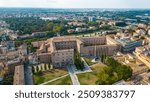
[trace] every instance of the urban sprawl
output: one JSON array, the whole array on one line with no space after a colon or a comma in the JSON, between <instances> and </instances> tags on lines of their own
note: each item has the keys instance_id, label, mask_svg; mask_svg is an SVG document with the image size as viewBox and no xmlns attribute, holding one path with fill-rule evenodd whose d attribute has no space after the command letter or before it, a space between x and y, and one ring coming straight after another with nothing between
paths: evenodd
<instances>
[{"instance_id":1,"label":"urban sprawl","mask_svg":"<svg viewBox=\"0 0 150 102\"><path fill-rule=\"evenodd\" d=\"M0 84L3 85L149 85L150 83L150 10L142 9L49 9L27 8L0 8Z\"/></svg>"}]
</instances>

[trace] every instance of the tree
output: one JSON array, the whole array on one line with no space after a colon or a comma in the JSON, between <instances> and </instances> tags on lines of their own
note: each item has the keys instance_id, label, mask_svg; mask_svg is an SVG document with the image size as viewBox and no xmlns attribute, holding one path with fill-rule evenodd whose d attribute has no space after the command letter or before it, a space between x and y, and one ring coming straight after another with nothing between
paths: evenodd
<instances>
[{"instance_id":1,"label":"tree","mask_svg":"<svg viewBox=\"0 0 150 102\"><path fill-rule=\"evenodd\" d=\"M123 79L126 80L132 76L133 70L128 66L123 65L122 67L123 71Z\"/></svg>"},{"instance_id":2,"label":"tree","mask_svg":"<svg viewBox=\"0 0 150 102\"><path fill-rule=\"evenodd\" d=\"M32 66L32 73L35 73L34 66Z\"/></svg>"},{"instance_id":3,"label":"tree","mask_svg":"<svg viewBox=\"0 0 150 102\"><path fill-rule=\"evenodd\" d=\"M28 48L28 49L30 53L35 52L36 52L36 48L33 47L33 45L29 45Z\"/></svg>"},{"instance_id":4,"label":"tree","mask_svg":"<svg viewBox=\"0 0 150 102\"><path fill-rule=\"evenodd\" d=\"M100 25L96 22L88 22L88 25L91 26L97 26Z\"/></svg>"},{"instance_id":5,"label":"tree","mask_svg":"<svg viewBox=\"0 0 150 102\"><path fill-rule=\"evenodd\" d=\"M54 35L53 31L46 31L46 36L49 37L53 37Z\"/></svg>"},{"instance_id":6,"label":"tree","mask_svg":"<svg viewBox=\"0 0 150 102\"><path fill-rule=\"evenodd\" d=\"M105 53L103 56L103 63L107 62L106 61L106 59L107 57Z\"/></svg>"},{"instance_id":7,"label":"tree","mask_svg":"<svg viewBox=\"0 0 150 102\"><path fill-rule=\"evenodd\" d=\"M117 74L118 73L114 73L114 77L113 75L110 79L110 82L108 83L113 84L118 81L119 81Z\"/></svg>"},{"instance_id":8,"label":"tree","mask_svg":"<svg viewBox=\"0 0 150 102\"><path fill-rule=\"evenodd\" d=\"M97 79L96 84L101 85L109 85L109 75L105 73L101 72L100 74L99 72L98 81Z\"/></svg>"},{"instance_id":9,"label":"tree","mask_svg":"<svg viewBox=\"0 0 150 102\"><path fill-rule=\"evenodd\" d=\"M63 26L65 25L62 24L54 26L53 31L55 33L60 33L60 32L63 28Z\"/></svg>"},{"instance_id":10,"label":"tree","mask_svg":"<svg viewBox=\"0 0 150 102\"><path fill-rule=\"evenodd\" d=\"M43 69L42 64L40 67L41 70L40 71Z\"/></svg>"},{"instance_id":11,"label":"tree","mask_svg":"<svg viewBox=\"0 0 150 102\"><path fill-rule=\"evenodd\" d=\"M49 62L48 67L50 70L51 68L51 64Z\"/></svg>"},{"instance_id":12,"label":"tree","mask_svg":"<svg viewBox=\"0 0 150 102\"><path fill-rule=\"evenodd\" d=\"M101 58L101 62L104 63L104 55L102 53Z\"/></svg>"},{"instance_id":13,"label":"tree","mask_svg":"<svg viewBox=\"0 0 150 102\"><path fill-rule=\"evenodd\" d=\"M49 31L53 30L54 24L55 23L51 22L47 24L47 28Z\"/></svg>"},{"instance_id":14,"label":"tree","mask_svg":"<svg viewBox=\"0 0 150 102\"><path fill-rule=\"evenodd\" d=\"M82 70L84 70L84 63L81 59L80 53L77 52L74 56L74 64L76 65L77 69Z\"/></svg>"},{"instance_id":15,"label":"tree","mask_svg":"<svg viewBox=\"0 0 150 102\"><path fill-rule=\"evenodd\" d=\"M47 67L45 63L44 65L44 69L47 70Z\"/></svg>"},{"instance_id":16,"label":"tree","mask_svg":"<svg viewBox=\"0 0 150 102\"><path fill-rule=\"evenodd\" d=\"M108 67L104 67L102 72L98 73L99 77L97 81L96 80L96 84L104 85L108 84L112 84L118 81L123 79L126 80L132 76L133 71L130 66L120 64L119 62L114 59L110 57L106 57L106 60L104 57L104 61L107 66Z\"/></svg>"},{"instance_id":17,"label":"tree","mask_svg":"<svg viewBox=\"0 0 150 102\"><path fill-rule=\"evenodd\" d=\"M116 68L116 72L119 80L121 80L123 77L123 68L122 70L121 65L119 69L119 67Z\"/></svg>"},{"instance_id":18,"label":"tree","mask_svg":"<svg viewBox=\"0 0 150 102\"><path fill-rule=\"evenodd\" d=\"M39 66L36 66L36 69L38 73L39 71Z\"/></svg>"},{"instance_id":19,"label":"tree","mask_svg":"<svg viewBox=\"0 0 150 102\"><path fill-rule=\"evenodd\" d=\"M103 69L105 72L106 73L110 76L113 76L113 68L109 66L108 67L104 67Z\"/></svg>"},{"instance_id":20,"label":"tree","mask_svg":"<svg viewBox=\"0 0 150 102\"><path fill-rule=\"evenodd\" d=\"M109 66L113 66L111 67L116 68L118 64L119 65L120 65L116 60L110 57L106 57L105 60L105 64Z\"/></svg>"},{"instance_id":21,"label":"tree","mask_svg":"<svg viewBox=\"0 0 150 102\"><path fill-rule=\"evenodd\" d=\"M7 76L5 75L2 82L3 85L13 85L13 76Z\"/></svg>"},{"instance_id":22,"label":"tree","mask_svg":"<svg viewBox=\"0 0 150 102\"><path fill-rule=\"evenodd\" d=\"M4 19L9 25L10 23L10 27L9 28L15 31L17 31L18 29L19 33L17 34L32 34L32 32L36 32L47 31L48 29L47 30L47 25L49 21L45 21L39 18L29 17L23 17L21 18L10 18L12 19L8 18L10 19L6 18Z\"/></svg>"},{"instance_id":23,"label":"tree","mask_svg":"<svg viewBox=\"0 0 150 102\"><path fill-rule=\"evenodd\" d=\"M48 36L52 36L54 32L55 33L65 33L67 30L65 26L64 25L68 22L64 21L57 20L55 21L45 21L39 18L31 17L23 17L17 18L13 17L15 18L6 18L2 19L7 22L5 23L7 23L11 26L9 28L15 31L19 31L18 32L19 35L28 34L32 34L34 32L48 32L47 35Z\"/></svg>"}]
</instances>

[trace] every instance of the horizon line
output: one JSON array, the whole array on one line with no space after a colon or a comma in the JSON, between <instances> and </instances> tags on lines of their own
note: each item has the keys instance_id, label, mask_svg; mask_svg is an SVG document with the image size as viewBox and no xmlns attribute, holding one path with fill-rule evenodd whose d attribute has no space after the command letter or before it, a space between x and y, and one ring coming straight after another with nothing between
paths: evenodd
<instances>
[{"instance_id":1,"label":"horizon line","mask_svg":"<svg viewBox=\"0 0 150 102\"><path fill-rule=\"evenodd\" d=\"M70 8L68 7L64 8L66 7L61 8L55 7L0 7L1 8L29 8L42 9L150 9L150 8L124 8L126 7L122 8L95 8L89 7L85 8L87 7L83 8L75 8L77 7Z\"/></svg>"}]
</instances>

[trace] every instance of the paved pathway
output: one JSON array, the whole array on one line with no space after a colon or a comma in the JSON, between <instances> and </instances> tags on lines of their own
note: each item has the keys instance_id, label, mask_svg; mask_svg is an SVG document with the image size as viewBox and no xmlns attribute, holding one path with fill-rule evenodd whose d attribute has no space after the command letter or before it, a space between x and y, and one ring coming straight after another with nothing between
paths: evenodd
<instances>
[{"instance_id":1,"label":"paved pathway","mask_svg":"<svg viewBox=\"0 0 150 102\"><path fill-rule=\"evenodd\" d=\"M31 66L25 65L25 84L28 85L33 85L34 84L33 81L32 68Z\"/></svg>"},{"instance_id":2,"label":"paved pathway","mask_svg":"<svg viewBox=\"0 0 150 102\"><path fill-rule=\"evenodd\" d=\"M84 68L85 73L87 71L92 71L90 67L86 62L82 56L81 59L84 63L85 69Z\"/></svg>"},{"instance_id":3,"label":"paved pathway","mask_svg":"<svg viewBox=\"0 0 150 102\"><path fill-rule=\"evenodd\" d=\"M84 71L77 71L74 73L79 74L80 74L92 72L92 70L86 70Z\"/></svg>"},{"instance_id":4,"label":"paved pathway","mask_svg":"<svg viewBox=\"0 0 150 102\"><path fill-rule=\"evenodd\" d=\"M80 83L77 76L76 77L75 69L75 65L69 65L67 68L71 78L73 85L80 85Z\"/></svg>"},{"instance_id":5,"label":"paved pathway","mask_svg":"<svg viewBox=\"0 0 150 102\"><path fill-rule=\"evenodd\" d=\"M49 83L57 80L65 77L69 75L70 74L65 74L67 75L64 75L60 77L50 80L39 85L45 85Z\"/></svg>"},{"instance_id":6,"label":"paved pathway","mask_svg":"<svg viewBox=\"0 0 150 102\"><path fill-rule=\"evenodd\" d=\"M90 65L89 67L88 65L84 59L82 58L81 58L84 62L85 67L84 71L76 70L76 69L75 65L68 65L67 70L68 68L68 73L70 73L63 76L50 80L39 85L45 85L49 83L57 80L65 77L69 75L70 75L73 85L80 85L80 83L76 74L85 73L92 72L91 67L90 69Z\"/></svg>"}]
</instances>

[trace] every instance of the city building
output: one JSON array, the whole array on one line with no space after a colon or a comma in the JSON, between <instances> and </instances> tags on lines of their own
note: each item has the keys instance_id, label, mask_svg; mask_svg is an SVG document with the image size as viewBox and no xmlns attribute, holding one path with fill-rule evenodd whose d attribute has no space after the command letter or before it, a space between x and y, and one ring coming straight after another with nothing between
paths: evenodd
<instances>
[{"instance_id":1,"label":"city building","mask_svg":"<svg viewBox=\"0 0 150 102\"><path fill-rule=\"evenodd\" d=\"M43 37L47 34L44 32L34 32L34 34L33 32L31 36L34 37L38 38Z\"/></svg>"},{"instance_id":2,"label":"city building","mask_svg":"<svg viewBox=\"0 0 150 102\"><path fill-rule=\"evenodd\" d=\"M69 33L74 33L76 31L74 29L70 29L66 31Z\"/></svg>"},{"instance_id":3,"label":"city building","mask_svg":"<svg viewBox=\"0 0 150 102\"><path fill-rule=\"evenodd\" d=\"M135 54L139 60L140 60L146 65L150 68L150 47L148 44L147 46L137 47L135 51Z\"/></svg>"},{"instance_id":4,"label":"city building","mask_svg":"<svg viewBox=\"0 0 150 102\"><path fill-rule=\"evenodd\" d=\"M89 17L88 20L89 18L89 22L95 22L97 20L96 17Z\"/></svg>"},{"instance_id":5,"label":"city building","mask_svg":"<svg viewBox=\"0 0 150 102\"><path fill-rule=\"evenodd\" d=\"M13 84L16 85L24 85L25 84L24 71L24 65L20 65L15 67L14 76Z\"/></svg>"},{"instance_id":6,"label":"city building","mask_svg":"<svg viewBox=\"0 0 150 102\"><path fill-rule=\"evenodd\" d=\"M120 81L119 81L113 84L114 85L128 85L128 83L123 80L122 80Z\"/></svg>"},{"instance_id":7,"label":"city building","mask_svg":"<svg viewBox=\"0 0 150 102\"><path fill-rule=\"evenodd\" d=\"M39 62L46 63L52 63L52 65L57 67L61 67L65 66L69 64L73 64L74 62L74 55L77 51L78 52L82 55L95 56L108 55L112 56L115 53L119 51L120 51L120 45L115 40L108 36L107 37L101 36L103 37L79 37L69 36L66 36L62 37L56 37L46 40L48 41L40 42L33 42L32 44L38 48L40 48L37 50Z\"/></svg>"},{"instance_id":8,"label":"city building","mask_svg":"<svg viewBox=\"0 0 150 102\"><path fill-rule=\"evenodd\" d=\"M148 36L150 36L150 30L148 30Z\"/></svg>"},{"instance_id":9,"label":"city building","mask_svg":"<svg viewBox=\"0 0 150 102\"><path fill-rule=\"evenodd\" d=\"M21 64L20 59L16 58L17 59L10 60L8 61L6 67L7 65L6 70L7 70L9 74L13 74L15 70L15 66L17 66Z\"/></svg>"},{"instance_id":10,"label":"city building","mask_svg":"<svg viewBox=\"0 0 150 102\"><path fill-rule=\"evenodd\" d=\"M114 56L114 60L115 59L119 62L123 64L127 65L131 67L133 71L133 74L132 75L134 76L142 73L147 71L149 68L145 65L146 64L141 61L135 56L131 54L124 54L120 52L119 52Z\"/></svg>"},{"instance_id":11,"label":"city building","mask_svg":"<svg viewBox=\"0 0 150 102\"><path fill-rule=\"evenodd\" d=\"M0 62L0 74L4 71L5 65L3 62Z\"/></svg>"},{"instance_id":12,"label":"city building","mask_svg":"<svg viewBox=\"0 0 150 102\"><path fill-rule=\"evenodd\" d=\"M134 51L136 47L142 46L143 42L143 40L132 40L129 38L123 38L119 39L115 39L121 44L122 48L122 52L124 53L128 53Z\"/></svg>"},{"instance_id":13,"label":"city building","mask_svg":"<svg viewBox=\"0 0 150 102\"><path fill-rule=\"evenodd\" d=\"M138 29L137 31L136 29L136 33L142 35L146 35L146 31L142 29Z\"/></svg>"},{"instance_id":14,"label":"city building","mask_svg":"<svg viewBox=\"0 0 150 102\"><path fill-rule=\"evenodd\" d=\"M15 46L14 42L9 41L7 42L1 42L0 49L0 61L4 63L5 63L5 68L3 69L7 72L9 73L7 74L13 74L15 70L15 66L20 65L22 63L23 63L28 60L27 51L27 46L28 45L24 44L17 48L15 48Z\"/></svg>"}]
</instances>

